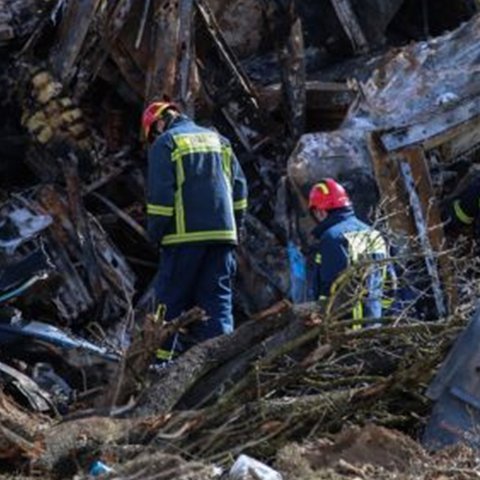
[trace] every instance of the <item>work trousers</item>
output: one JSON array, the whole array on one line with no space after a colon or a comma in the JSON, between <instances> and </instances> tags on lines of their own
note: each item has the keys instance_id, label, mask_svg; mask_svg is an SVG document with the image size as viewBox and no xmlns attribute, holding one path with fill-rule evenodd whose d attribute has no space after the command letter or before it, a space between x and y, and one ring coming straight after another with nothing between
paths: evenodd
<instances>
[{"instance_id":1,"label":"work trousers","mask_svg":"<svg viewBox=\"0 0 480 480\"><path fill-rule=\"evenodd\" d=\"M174 346L172 338L164 348L168 349L174 347L178 351L184 350L192 344L224 334L231 333L234 327L232 311L232 283L236 268L236 263L233 245L225 244L210 244L206 245L184 245L168 246L163 249L161 262L155 285L155 290L158 303L166 306L165 321L174 320L183 312L197 306L206 312L208 320L194 323L188 329L188 336L179 336L180 340Z\"/></svg>"}]
</instances>

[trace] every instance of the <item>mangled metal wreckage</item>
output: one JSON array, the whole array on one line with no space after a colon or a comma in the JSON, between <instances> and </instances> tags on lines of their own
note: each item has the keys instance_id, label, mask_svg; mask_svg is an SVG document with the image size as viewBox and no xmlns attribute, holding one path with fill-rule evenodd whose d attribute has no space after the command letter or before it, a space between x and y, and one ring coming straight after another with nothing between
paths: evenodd
<instances>
[{"instance_id":1,"label":"mangled metal wreckage","mask_svg":"<svg viewBox=\"0 0 480 480\"><path fill-rule=\"evenodd\" d=\"M126 143L121 133L129 129L121 113L157 95L168 94L189 111L200 104L199 114L214 120L234 141L251 182L252 199L246 242L239 252L239 280L236 301L248 315L287 295L300 302L307 299L305 260L300 253L308 244L309 218L304 200L310 186L323 176L334 176L346 183L362 218L369 219L380 201L399 251L417 250L428 280L435 318L455 308L457 293L449 257L440 254L445 241L437 199L443 198L469 166L478 163L478 34L480 21L478 17L451 34L361 62L363 79L373 73L368 83L344 82L350 74L321 71L320 80L306 78L306 67L327 67L335 54L367 53L385 44L389 27L404 3L400 0L358 2L352 1L324 2L326 9L318 9L318 2L301 2L300 13L306 30L291 9L282 7L282 2L234 1L145 2L121 1L108 3L20 0L0 2L0 46L20 50L19 58L8 62L6 84L21 113L21 124L30 141L25 160L37 178L49 183L64 175L67 190L48 184L16 194L1 207L0 226L1 296L0 349L4 382L38 410L50 409L52 396L65 404L74 390L86 398L107 382L118 361L118 351L126 346L135 280L132 269L94 217L86 211L80 198L90 192L141 236L145 233L138 224L97 190L132 166L133 161L115 151ZM103 140L89 127L83 111L77 107L98 79L100 94L114 89L116 96L101 95L101 108L109 111ZM58 26L46 61L33 61L29 51L47 26ZM274 84L268 75L257 75L258 85L251 85L257 67L274 49L278 54ZM283 192L274 201L278 178L286 171L282 159L305 129L333 131L303 135L289 161ZM26 379L14 383L12 369L21 370L36 381L36 387ZM275 118L284 106L288 111L285 130ZM311 57L302 40L305 31L316 54ZM88 332L89 342L68 332ZM258 55L264 43L271 48L265 57ZM71 162L73 157L80 167L81 181ZM262 34L250 35L254 24ZM318 29L319 15L326 28ZM458 2L460 12L469 2ZM279 239L288 239L288 249Z\"/></svg>"},{"instance_id":2,"label":"mangled metal wreckage","mask_svg":"<svg viewBox=\"0 0 480 480\"><path fill-rule=\"evenodd\" d=\"M85 212L86 230L81 231L81 221L73 216L65 193L49 184L16 195L0 207L0 357L2 364L0 376L33 407L44 411L45 403L32 401L32 381L25 382L19 372L17 380L11 369L20 369L37 383L34 392L43 387L43 398L48 398L58 407L64 408L73 400L97 393L110 382L120 358L122 342L126 343L128 311L131 307L135 278L126 262L96 220ZM81 329L100 341L91 342L70 332ZM41 318L47 318L48 323L41 322ZM108 330L110 335L101 335Z\"/></svg>"}]
</instances>

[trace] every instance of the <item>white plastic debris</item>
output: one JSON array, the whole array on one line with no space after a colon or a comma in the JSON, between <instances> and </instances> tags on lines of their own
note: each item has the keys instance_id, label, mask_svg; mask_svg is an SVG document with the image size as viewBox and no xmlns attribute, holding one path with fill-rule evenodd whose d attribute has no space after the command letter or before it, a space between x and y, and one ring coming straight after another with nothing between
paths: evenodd
<instances>
[{"instance_id":1,"label":"white plastic debris","mask_svg":"<svg viewBox=\"0 0 480 480\"><path fill-rule=\"evenodd\" d=\"M460 99L459 98L455 93L451 92L445 92L438 96L436 102L437 106L444 106L453 104L458 103Z\"/></svg>"},{"instance_id":2,"label":"white plastic debris","mask_svg":"<svg viewBox=\"0 0 480 480\"><path fill-rule=\"evenodd\" d=\"M248 480L252 479L265 480L283 480L282 475L273 469L262 463L246 455L240 455L236 462L232 467L229 473L229 480Z\"/></svg>"}]
</instances>

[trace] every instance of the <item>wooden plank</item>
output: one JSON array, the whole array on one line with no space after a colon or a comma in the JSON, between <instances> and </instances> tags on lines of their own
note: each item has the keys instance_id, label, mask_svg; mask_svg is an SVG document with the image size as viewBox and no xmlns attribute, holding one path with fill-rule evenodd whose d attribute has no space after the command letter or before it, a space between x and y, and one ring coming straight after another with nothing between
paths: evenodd
<instances>
[{"instance_id":1,"label":"wooden plank","mask_svg":"<svg viewBox=\"0 0 480 480\"><path fill-rule=\"evenodd\" d=\"M372 162L377 183L381 196L381 206L387 216L389 226L395 234L401 235L407 239L416 234L416 229L414 220L408 207L408 196L404 188L401 180L397 162L392 161L388 154L383 147L377 134L372 133L368 140L368 145L372 158Z\"/></svg>"},{"instance_id":2,"label":"wooden plank","mask_svg":"<svg viewBox=\"0 0 480 480\"><path fill-rule=\"evenodd\" d=\"M200 19L210 36L210 40L218 55L231 74L244 92L246 99L250 105L258 110L258 102L256 98L255 90L240 64L225 39L221 30L209 5L207 0L195 0Z\"/></svg>"},{"instance_id":3,"label":"wooden plank","mask_svg":"<svg viewBox=\"0 0 480 480\"><path fill-rule=\"evenodd\" d=\"M75 66L76 62L87 36L89 29L101 0L74 0L76 1L67 2L65 11L60 26L58 36L56 40L56 45L50 57L53 71L57 77L65 83L75 75Z\"/></svg>"},{"instance_id":4,"label":"wooden plank","mask_svg":"<svg viewBox=\"0 0 480 480\"><path fill-rule=\"evenodd\" d=\"M359 23L356 15L351 4L350 0L331 0L331 3L343 28L351 43L355 52L364 53L368 51L369 47L366 37Z\"/></svg>"},{"instance_id":5,"label":"wooden plank","mask_svg":"<svg viewBox=\"0 0 480 480\"><path fill-rule=\"evenodd\" d=\"M114 42L118 36L125 25L128 18L132 10L135 0L119 0L112 10L112 12L108 20L107 38L110 43Z\"/></svg>"},{"instance_id":6,"label":"wooden plank","mask_svg":"<svg viewBox=\"0 0 480 480\"><path fill-rule=\"evenodd\" d=\"M105 64L112 49L117 47L118 38L129 17L133 7L134 0L118 0L109 6L108 11L104 12L102 21L105 25L101 28L89 34L90 42L85 42L78 56L78 70L77 81L74 92L76 98L80 98L91 85Z\"/></svg>"},{"instance_id":7,"label":"wooden plank","mask_svg":"<svg viewBox=\"0 0 480 480\"><path fill-rule=\"evenodd\" d=\"M119 38L116 43L109 47L110 55L120 71L122 76L130 88L141 98L143 98L145 91L145 76L142 70L138 66L130 54L130 52Z\"/></svg>"},{"instance_id":8,"label":"wooden plank","mask_svg":"<svg viewBox=\"0 0 480 480\"><path fill-rule=\"evenodd\" d=\"M478 98L462 103L454 108L442 112L438 112L433 115L426 121L384 133L381 137L382 142L387 151L394 151L422 143L426 149L431 149L461 134L462 132L480 124L480 102Z\"/></svg>"},{"instance_id":9,"label":"wooden plank","mask_svg":"<svg viewBox=\"0 0 480 480\"><path fill-rule=\"evenodd\" d=\"M429 242L433 251L438 257L438 268L446 296L448 311L453 312L456 305L457 299L457 293L454 280L454 269L449 255L442 254L447 248L438 200L435 195L430 174L429 167L425 154L422 148L419 147L403 150L401 155L405 158L409 165L414 178L416 191L421 202L423 216L425 220Z\"/></svg>"},{"instance_id":10,"label":"wooden plank","mask_svg":"<svg viewBox=\"0 0 480 480\"><path fill-rule=\"evenodd\" d=\"M452 312L457 304L457 293L454 280L454 272L452 262L448 255L442 255L446 248L446 244L439 207L439 202L436 198L431 179L427 160L423 150L419 147L403 150L395 154L387 152L383 147L378 134L373 133L369 140L369 149L371 153L375 175L382 199L381 204L384 211L387 215L389 225L394 233L403 236L405 242L410 242L414 238L418 238L419 232L418 227L412 214L411 200L407 191L404 180L401 176L399 167L401 162L407 162L413 175L416 193L420 201L421 209L421 214L425 220L427 239L433 251L434 257L438 259L438 270L444 289L448 311Z\"/></svg>"},{"instance_id":11,"label":"wooden plank","mask_svg":"<svg viewBox=\"0 0 480 480\"><path fill-rule=\"evenodd\" d=\"M223 112L226 120L231 125L240 144L244 146L247 152L253 152L255 145L265 137L265 119L259 105L256 93L241 65L226 41L207 0L195 0L198 21L197 38L197 50L199 61L199 67L205 92L219 111Z\"/></svg>"},{"instance_id":12,"label":"wooden plank","mask_svg":"<svg viewBox=\"0 0 480 480\"><path fill-rule=\"evenodd\" d=\"M196 67L195 62L195 51L193 30L194 0L180 0L179 7L179 32L177 57L177 74L176 89L174 97L175 101L180 104L183 110L192 117L194 113L194 103L193 80Z\"/></svg>"},{"instance_id":13,"label":"wooden plank","mask_svg":"<svg viewBox=\"0 0 480 480\"><path fill-rule=\"evenodd\" d=\"M287 116L293 147L296 142L305 131L306 123L306 74L305 55L302 23L300 18L292 18L290 33L284 46L280 50L280 58L282 66L282 71L283 93L285 98L288 111Z\"/></svg>"},{"instance_id":14,"label":"wooden plank","mask_svg":"<svg viewBox=\"0 0 480 480\"><path fill-rule=\"evenodd\" d=\"M179 23L178 6L173 2L164 2L160 0L154 0L155 20L153 24L153 40L151 60L147 70L147 77L145 93L145 99L147 103L152 100L166 98L173 99L175 94L175 83L177 76L177 47Z\"/></svg>"}]
</instances>

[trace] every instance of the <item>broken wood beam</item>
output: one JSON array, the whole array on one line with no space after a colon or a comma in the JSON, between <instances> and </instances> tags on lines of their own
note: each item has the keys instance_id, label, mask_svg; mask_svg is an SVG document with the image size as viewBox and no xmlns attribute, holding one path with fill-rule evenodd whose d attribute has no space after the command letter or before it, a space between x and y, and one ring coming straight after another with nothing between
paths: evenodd
<instances>
[{"instance_id":1,"label":"broken wood beam","mask_svg":"<svg viewBox=\"0 0 480 480\"><path fill-rule=\"evenodd\" d=\"M421 147L405 149L401 153L401 157L407 162L413 184L409 186L414 188L419 201L419 205L413 205L411 196L410 205L413 211L417 228L417 235L424 238L423 242L425 253L426 261L433 264L428 267L434 291L444 298L445 309L451 312L455 311L457 295L453 274L454 269L450 257L446 251L447 245L438 203L433 189L429 166L424 152ZM438 285L434 286L432 282L438 282ZM443 282L440 288L440 278Z\"/></svg>"},{"instance_id":2,"label":"broken wood beam","mask_svg":"<svg viewBox=\"0 0 480 480\"><path fill-rule=\"evenodd\" d=\"M283 45L279 46L279 55L282 68L282 74L283 94L285 98L286 112L286 118L289 126L292 148L305 130L306 124L306 67L305 58L304 37L301 18L295 13L295 2L290 2L287 13L289 18L289 33Z\"/></svg>"},{"instance_id":3,"label":"broken wood beam","mask_svg":"<svg viewBox=\"0 0 480 480\"><path fill-rule=\"evenodd\" d=\"M240 143L248 153L252 153L254 145L258 142L258 135L266 131L263 115L260 109L257 95L249 79L226 40L219 26L207 0L195 0L198 14L198 33L197 50L199 62L199 67L205 91L208 96L223 115L232 128Z\"/></svg>"},{"instance_id":4,"label":"broken wood beam","mask_svg":"<svg viewBox=\"0 0 480 480\"><path fill-rule=\"evenodd\" d=\"M50 57L50 61L54 74L58 78L65 84L75 75L76 71L75 65L86 38L92 22L101 3L101 0L78 0L66 3L59 30L55 48Z\"/></svg>"},{"instance_id":5,"label":"broken wood beam","mask_svg":"<svg viewBox=\"0 0 480 480\"><path fill-rule=\"evenodd\" d=\"M177 76L177 55L179 22L178 7L175 2L164 2L160 0L153 0L154 17L154 21L152 25L152 35L151 56L147 71L147 77L145 91L145 100L147 103L153 100L169 99L173 100L175 92L175 83Z\"/></svg>"},{"instance_id":6,"label":"broken wood beam","mask_svg":"<svg viewBox=\"0 0 480 480\"><path fill-rule=\"evenodd\" d=\"M194 17L194 0L180 0L179 7L179 26L178 49L176 89L174 95L174 99L188 115L193 117L194 111L194 99L193 85L196 68L195 60L194 25L193 21Z\"/></svg>"},{"instance_id":7,"label":"broken wood beam","mask_svg":"<svg viewBox=\"0 0 480 480\"><path fill-rule=\"evenodd\" d=\"M205 375L243 352L288 324L294 319L294 311L286 302L283 307L269 318L258 321L250 321L242 325L230 335L224 335L207 341L192 348L179 358L169 367L158 381L143 393L139 400L138 406L133 413L135 416L154 415L158 413L166 413L172 410L187 392Z\"/></svg>"},{"instance_id":8,"label":"broken wood beam","mask_svg":"<svg viewBox=\"0 0 480 480\"><path fill-rule=\"evenodd\" d=\"M351 43L353 48L356 53L366 53L369 48L368 42L356 15L350 0L331 0L332 5L343 28Z\"/></svg>"}]
</instances>

